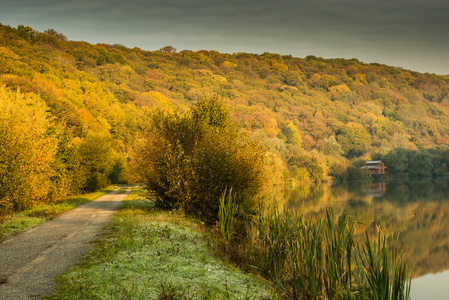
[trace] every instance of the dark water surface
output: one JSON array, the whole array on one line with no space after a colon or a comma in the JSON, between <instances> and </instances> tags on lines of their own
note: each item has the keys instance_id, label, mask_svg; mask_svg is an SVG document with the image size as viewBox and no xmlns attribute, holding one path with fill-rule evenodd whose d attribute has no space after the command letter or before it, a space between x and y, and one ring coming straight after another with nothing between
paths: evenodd
<instances>
[{"instance_id":1,"label":"dark water surface","mask_svg":"<svg viewBox=\"0 0 449 300\"><path fill-rule=\"evenodd\" d=\"M413 300L430 299L449 299L449 178L423 179L411 179L404 181L382 182L373 182L364 181L333 185L323 184L316 188L310 189L299 188L288 191L284 196L286 202L279 204L291 211L297 211L309 216L317 216L324 215L325 209L331 207L338 216L344 209L359 222L357 233L367 231L374 235L379 227L391 239L390 243L398 243L406 259L413 278L412 282L411 295Z\"/></svg>"}]
</instances>

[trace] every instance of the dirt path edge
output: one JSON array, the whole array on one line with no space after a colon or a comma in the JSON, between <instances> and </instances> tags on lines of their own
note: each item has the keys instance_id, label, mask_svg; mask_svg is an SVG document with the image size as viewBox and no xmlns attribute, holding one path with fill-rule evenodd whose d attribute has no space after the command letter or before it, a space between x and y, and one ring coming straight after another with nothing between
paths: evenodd
<instances>
[{"instance_id":1,"label":"dirt path edge","mask_svg":"<svg viewBox=\"0 0 449 300\"><path fill-rule=\"evenodd\" d=\"M107 225L132 189L127 187L126 193L122 193L123 189L117 188L112 192L93 201L82 205L75 209L65 213L50 221L7 239L0 244L0 299L36 299L52 293L56 287L54 281L55 277L69 270L91 247L91 242L95 240L101 235L103 228Z\"/></svg>"}]
</instances>

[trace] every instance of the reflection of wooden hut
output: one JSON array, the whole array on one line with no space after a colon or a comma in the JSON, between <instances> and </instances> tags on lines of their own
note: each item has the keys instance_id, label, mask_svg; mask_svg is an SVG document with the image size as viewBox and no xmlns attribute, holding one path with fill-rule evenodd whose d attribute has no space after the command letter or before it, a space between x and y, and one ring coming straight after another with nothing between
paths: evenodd
<instances>
[{"instance_id":1,"label":"reflection of wooden hut","mask_svg":"<svg viewBox=\"0 0 449 300\"><path fill-rule=\"evenodd\" d=\"M388 174L388 169L382 161L367 161L363 167L361 168L368 171L370 175L377 174L383 175L384 174Z\"/></svg>"},{"instance_id":2,"label":"reflection of wooden hut","mask_svg":"<svg viewBox=\"0 0 449 300\"><path fill-rule=\"evenodd\" d=\"M382 197L385 195L388 189L388 183L384 182L379 182L375 183L370 183L369 189L367 191L367 195L373 197L373 198Z\"/></svg>"}]
</instances>

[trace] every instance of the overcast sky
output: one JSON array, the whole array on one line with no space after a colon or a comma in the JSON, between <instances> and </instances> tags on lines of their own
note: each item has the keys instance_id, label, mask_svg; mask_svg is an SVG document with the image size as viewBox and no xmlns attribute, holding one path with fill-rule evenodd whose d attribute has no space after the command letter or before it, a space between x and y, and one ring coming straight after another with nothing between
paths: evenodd
<instances>
[{"instance_id":1,"label":"overcast sky","mask_svg":"<svg viewBox=\"0 0 449 300\"><path fill-rule=\"evenodd\" d=\"M0 0L0 23L16 27L21 24L30 26L39 31L51 28L66 35L71 40L82 40L92 43L122 44L129 47L139 47L146 50L156 50L169 44L180 50L215 50L225 53L245 52L254 53L272 52L302 57L313 55L328 58L356 58L366 63L377 62L421 72L449 75L449 0L245 0L79 0Z\"/></svg>"}]
</instances>

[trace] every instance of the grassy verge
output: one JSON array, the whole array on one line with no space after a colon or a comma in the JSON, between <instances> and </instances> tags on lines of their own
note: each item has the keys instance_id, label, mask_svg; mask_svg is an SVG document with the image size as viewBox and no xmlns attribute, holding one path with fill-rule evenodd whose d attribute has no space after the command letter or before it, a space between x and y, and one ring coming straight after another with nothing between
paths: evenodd
<instances>
[{"instance_id":1,"label":"grassy verge","mask_svg":"<svg viewBox=\"0 0 449 300\"><path fill-rule=\"evenodd\" d=\"M84 259L82 263L58 278L59 289L52 299L269 299L274 297L269 284L252 275L247 274L214 256L211 249L212 241L203 233L203 225L176 213L158 211L153 208L152 201L144 200L139 189L134 190L109 226L109 232Z\"/></svg>"},{"instance_id":2,"label":"grassy verge","mask_svg":"<svg viewBox=\"0 0 449 300\"><path fill-rule=\"evenodd\" d=\"M36 206L30 209L14 214L3 216L0 220L0 242L11 236L15 235L29 228L37 226L59 215L80 205L98 198L114 190L115 186L109 186L98 192L74 196L56 201L57 202L48 203Z\"/></svg>"}]
</instances>

